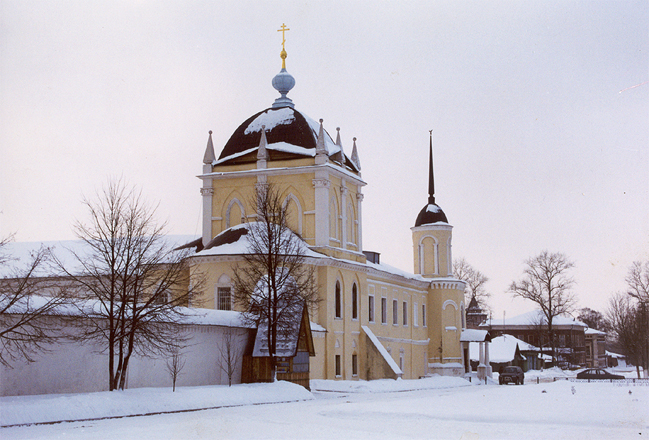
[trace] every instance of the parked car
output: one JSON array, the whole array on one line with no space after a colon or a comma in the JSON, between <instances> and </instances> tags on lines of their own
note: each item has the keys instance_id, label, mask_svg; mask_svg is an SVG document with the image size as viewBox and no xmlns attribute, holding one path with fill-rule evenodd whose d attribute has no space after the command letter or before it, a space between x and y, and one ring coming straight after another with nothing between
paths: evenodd
<instances>
[{"instance_id":1,"label":"parked car","mask_svg":"<svg viewBox=\"0 0 649 440\"><path fill-rule=\"evenodd\" d=\"M625 376L613 374L603 369L591 368L593 369L587 369L577 374L577 379L607 380L616 380L625 379Z\"/></svg>"},{"instance_id":2,"label":"parked car","mask_svg":"<svg viewBox=\"0 0 649 440\"><path fill-rule=\"evenodd\" d=\"M524 381L524 372L520 367L516 366L506 366L499 375L499 381L500 385L509 383L513 383L517 385L523 385Z\"/></svg>"}]
</instances>

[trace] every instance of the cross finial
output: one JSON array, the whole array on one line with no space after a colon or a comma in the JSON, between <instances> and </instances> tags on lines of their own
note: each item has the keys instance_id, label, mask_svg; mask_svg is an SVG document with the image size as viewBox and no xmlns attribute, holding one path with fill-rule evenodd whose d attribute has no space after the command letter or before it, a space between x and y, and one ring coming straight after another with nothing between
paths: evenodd
<instances>
[{"instance_id":1,"label":"cross finial","mask_svg":"<svg viewBox=\"0 0 649 440\"><path fill-rule=\"evenodd\" d=\"M283 23L281 27L282 28L276 31L281 32L282 32L282 49L284 52L285 48L284 46L285 44L285 31L287 31L291 29L287 28L285 24Z\"/></svg>"}]
</instances>

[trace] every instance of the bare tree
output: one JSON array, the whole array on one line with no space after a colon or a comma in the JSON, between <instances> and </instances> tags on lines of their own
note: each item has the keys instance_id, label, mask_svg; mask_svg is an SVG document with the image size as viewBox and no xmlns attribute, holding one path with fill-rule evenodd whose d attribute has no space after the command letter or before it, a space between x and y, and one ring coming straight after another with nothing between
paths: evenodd
<instances>
[{"instance_id":1,"label":"bare tree","mask_svg":"<svg viewBox=\"0 0 649 440\"><path fill-rule=\"evenodd\" d=\"M487 301L491 295L484 287L489 278L471 265L464 258L454 259L453 266L453 273L455 277L466 282L465 293L465 304L469 304L472 298L475 298L478 304L482 310L490 310Z\"/></svg>"},{"instance_id":2,"label":"bare tree","mask_svg":"<svg viewBox=\"0 0 649 440\"><path fill-rule=\"evenodd\" d=\"M176 383L179 376L180 376L181 372L185 365L186 361L183 355L179 349L174 349L170 357L167 361L166 367L169 374L172 380L172 392L175 392Z\"/></svg>"},{"instance_id":3,"label":"bare tree","mask_svg":"<svg viewBox=\"0 0 649 440\"><path fill-rule=\"evenodd\" d=\"M57 317L63 312L62 307L69 301L66 285L54 283L51 278L43 277L42 271L50 255L50 249L42 247L31 254L28 262L23 267L13 266L19 262L6 253L7 245L14 238L11 236L0 239L0 265L3 269L3 276L0 280L0 364L10 367L12 361L23 359L33 363L35 353L49 351L51 345L65 336L61 331L62 321Z\"/></svg>"},{"instance_id":4,"label":"bare tree","mask_svg":"<svg viewBox=\"0 0 649 440\"><path fill-rule=\"evenodd\" d=\"M144 356L168 356L182 347L183 339L177 337L177 324L183 317L180 306L187 305L195 291L201 288L200 278L189 280L189 271L185 261L187 253L173 250L173 246L164 239L164 225L157 225L154 219L156 209L145 202L140 192L129 188L121 181L110 181L94 201L83 199L90 215L89 223L76 222L76 235L86 244L83 252L70 250L78 267L70 268L56 260L62 272L80 286L85 304L81 309L79 340L99 342L108 355L109 390L124 389L126 385L126 375L131 357L135 353Z\"/></svg>"},{"instance_id":5,"label":"bare tree","mask_svg":"<svg viewBox=\"0 0 649 440\"><path fill-rule=\"evenodd\" d=\"M643 363L642 360L646 347L646 340L643 336L643 315L640 306L635 303L628 294L619 293L610 298L607 313L607 317L618 344L629 361L636 366L638 377L640 379L640 373L639 366Z\"/></svg>"},{"instance_id":6,"label":"bare tree","mask_svg":"<svg viewBox=\"0 0 649 440\"><path fill-rule=\"evenodd\" d=\"M626 278L627 286L627 293L638 301L637 307L639 315L638 324L639 329L638 338L640 339L642 348L640 358L644 371L645 377L649 377L649 296L649 260L643 262L637 261L633 263Z\"/></svg>"},{"instance_id":7,"label":"bare tree","mask_svg":"<svg viewBox=\"0 0 649 440\"><path fill-rule=\"evenodd\" d=\"M572 277L568 273L570 269L574 267L574 263L563 253L549 253L546 249L538 255L527 260L523 279L510 285L509 290L511 294L535 302L543 314L547 323L548 338L551 348L553 364L556 360L556 343L553 325L554 317L569 313L573 310L576 304L576 298L570 290L574 284Z\"/></svg>"},{"instance_id":8,"label":"bare tree","mask_svg":"<svg viewBox=\"0 0 649 440\"><path fill-rule=\"evenodd\" d=\"M288 223L288 211L278 188L271 184L258 184L251 205L256 207L257 212L256 221L247 223L248 247L247 252L243 257L244 263L235 267L233 280L235 301L245 310L243 317L248 324L265 327L271 365L271 378L275 380L276 364L276 350L278 338L292 334L299 324L303 307L314 308L318 302L314 266L306 264L307 245L300 237L290 230Z\"/></svg>"},{"instance_id":9,"label":"bare tree","mask_svg":"<svg viewBox=\"0 0 649 440\"><path fill-rule=\"evenodd\" d=\"M628 288L627 293L641 302L649 303L649 260L645 261L646 262L635 261L632 265L626 278Z\"/></svg>"},{"instance_id":10,"label":"bare tree","mask_svg":"<svg viewBox=\"0 0 649 440\"><path fill-rule=\"evenodd\" d=\"M228 328L224 333L222 340L218 345L219 357L219 368L228 376L228 385L232 386L232 380L237 369L239 367L243 352L243 346L237 344L236 332L232 328Z\"/></svg>"}]
</instances>

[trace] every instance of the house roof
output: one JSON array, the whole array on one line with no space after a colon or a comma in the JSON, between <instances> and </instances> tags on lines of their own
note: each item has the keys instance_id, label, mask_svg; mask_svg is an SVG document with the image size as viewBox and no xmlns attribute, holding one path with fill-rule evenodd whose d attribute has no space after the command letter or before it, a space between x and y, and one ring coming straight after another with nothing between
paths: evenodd
<instances>
[{"instance_id":1,"label":"house roof","mask_svg":"<svg viewBox=\"0 0 649 440\"><path fill-rule=\"evenodd\" d=\"M307 308L304 305L299 312L300 320L292 325L287 326L282 330L277 330L277 338L275 352L275 357L292 357L297 354L300 338L306 338L304 340L307 350L311 356L315 356L315 352L311 330L311 325L308 316ZM270 354L268 342L268 336L269 328L267 320L261 320L258 327L253 350L253 357L266 357Z\"/></svg>"},{"instance_id":2,"label":"house roof","mask_svg":"<svg viewBox=\"0 0 649 440\"><path fill-rule=\"evenodd\" d=\"M541 310L536 310L509 318L504 319L490 319L480 325L480 327L501 327L505 328L518 327L528 328L537 325L541 322L545 325L547 321ZM553 320L553 326L577 326L586 328L588 326L581 322L565 316L556 316Z\"/></svg>"},{"instance_id":3,"label":"house roof","mask_svg":"<svg viewBox=\"0 0 649 440\"><path fill-rule=\"evenodd\" d=\"M520 354L520 351L537 351L536 347L532 346L521 340L510 335L502 335L495 338L493 338L489 344L489 357L490 362L501 363L509 362L515 359L517 350L522 358L525 359L524 355ZM470 356L471 360L479 360L479 347L478 342L472 342L469 344Z\"/></svg>"},{"instance_id":4,"label":"house roof","mask_svg":"<svg viewBox=\"0 0 649 440\"><path fill-rule=\"evenodd\" d=\"M460 340L462 342L480 342L489 341L491 338L487 330L471 329L462 330Z\"/></svg>"}]
</instances>

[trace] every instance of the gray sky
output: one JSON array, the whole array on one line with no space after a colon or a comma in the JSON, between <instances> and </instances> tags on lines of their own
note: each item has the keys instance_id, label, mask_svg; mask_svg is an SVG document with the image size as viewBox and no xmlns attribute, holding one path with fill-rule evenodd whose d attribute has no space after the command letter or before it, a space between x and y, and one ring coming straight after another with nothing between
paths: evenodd
<instances>
[{"instance_id":1,"label":"gray sky","mask_svg":"<svg viewBox=\"0 0 649 440\"><path fill-rule=\"evenodd\" d=\"M525 259L545 249L564 252L575 261L576 292L582 306L603 310L610 294L622 289L630 262L649 257L649 83L649 2L643 1L336 2L292 1L255 2L181 1L0 1L0 235L16 232L17 241L72 239L74 219L85 219L81 196L90 196L113 175L140 186L149 200L160 202L158 213L173 234L199 234L201 205L198 176L209 129L213 130L217 156L233 131L249 116L270 106L278 94L269 83L280 68L281 34L276 31L284 22L291 30L286 34L287 68L297 81L290 95L297 108L316 120L322 118L332 136L339 125L347 153L355 136L366 183L363 211L365 249L380 251L384 262L412 271L411 227L427 199L428 129L434 129L436 197L454 228L454 257L463 256L492 280L487 284L496 318L531 310L534 306L505 293L510 282L520 277Z\"/></svg>"}]
</instances>

